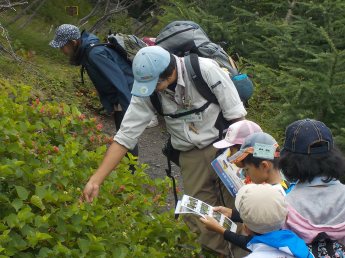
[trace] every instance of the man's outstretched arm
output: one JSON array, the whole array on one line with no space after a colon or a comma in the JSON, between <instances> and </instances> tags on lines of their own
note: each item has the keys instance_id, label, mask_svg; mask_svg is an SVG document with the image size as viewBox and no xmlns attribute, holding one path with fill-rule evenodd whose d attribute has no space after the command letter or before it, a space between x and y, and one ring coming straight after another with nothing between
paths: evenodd
<instances>
[{"instance_id":1,"label":"man's outstretched arm","mask_svg":"<svg viewBox=\"0 0 345 258\"><path fill-rule=\"evenodd\" d=\"M110 174L113 169L117 167L117 166L125 155L127 153L128 149L122 145L121 145L115 141L112 143L107 151L101 164L94 174L90 178L83 191L83 195L81 199L91 203L95 197L97 197L99 192L100 186L108 175Z\"/></svg>"}]
</instances>

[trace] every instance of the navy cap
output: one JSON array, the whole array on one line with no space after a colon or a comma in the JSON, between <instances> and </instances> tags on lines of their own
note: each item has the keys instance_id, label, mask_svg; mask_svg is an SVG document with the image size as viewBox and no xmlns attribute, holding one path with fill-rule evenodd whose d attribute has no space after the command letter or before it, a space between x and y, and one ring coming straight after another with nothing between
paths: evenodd
<instances>
[{"instance_id":1,"label":"navy cap","mask_svg":"<svg viewBox=\"0 0 345 258\"><path fill-rule=\"evenodd\" d=\"M305 154L317 154L326 153L330 151L333 147L333 139L332 134L330 130L323 122L311 119L302 119L304 120L299 120L292 123L286 128L285 135L285 141L284 146L282 152L289 151L294 153Z\"/></svg>"},{"instance_id":2,"label":"navy cap","mask_svg":"<svg viewBox=\"0 0 345 258\"><path fill-rule=\"evenodd\" d=\"M50 46L54 48L60 48L64 46L70 41L79 39L81 36L81 34L79 28L73 25L69 24L61 24L56 30L54 39L49 43Z\"/></svg>"}]
</instances>

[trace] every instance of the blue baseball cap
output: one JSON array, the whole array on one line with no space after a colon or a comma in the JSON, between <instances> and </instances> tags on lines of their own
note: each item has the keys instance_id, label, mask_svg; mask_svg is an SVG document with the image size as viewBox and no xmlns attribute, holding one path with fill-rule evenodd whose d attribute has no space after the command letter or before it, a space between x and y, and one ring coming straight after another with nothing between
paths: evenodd
<instances>
[{"instance_id":1,"label":"blue baseball cap","mask_svg":"<svg viewBox=\"0 0 345 258\"><path fill-rule=\"evenodd\" d=\"M333 147L333 139L332 134L330 130L323 122L311 119L302 119L304 120L299 120L292 123L286 128L285 135L285 139L284 146L282 150L282 155L286 150L293 153L306 154L317 154L326 153L330 151Z\"/></svg>"},{"instance_id":2,"label":"blue baseball cap","mask_svg":"<svg viewBox=\"0 0 345 258\"><path fill-rule=\"evenodd\" d=\"M145 97L149 96L153 93L156 88L158 80L160 75L168 66L170 62L170 53L161 47L157 46L148 46L150 47L145 47L139 50L134 59L132 67L133 71L134 78L134 82L132 90L132 95L140 97Z\"/></svg>"},{"instance_id":3,"label":"blue baseball cap","mask_svg":"<svg viewBox=\"0 0 345 258\"><path fill-rule=\"evenodd\" d=\"M246 158L249 154L253 154L253 156L259 158L267 160L272 160L276 157L279 157L279 151L277 151L278 146L279 146L275 139L270 135L266 133L262 132L258 132L250 135L245 138L244 142L241 146L240 150L235 153L235 154L228 158L229 162L236 163L240 162Z\"/></svg>"},{"instance_id":4,"label":"blue baseball cap","mask_svg":"<svg viewBox=\"0 0 345 258\"><path fill-rule=\"evenodd\" d=\"M64 46L70 41L79 39L81 36L81 34L79 28L73 25L69 24L61 24L56 30L54 39L49 43L50 46L54 48L60 48Z\"/></svg>"}]
</instances>

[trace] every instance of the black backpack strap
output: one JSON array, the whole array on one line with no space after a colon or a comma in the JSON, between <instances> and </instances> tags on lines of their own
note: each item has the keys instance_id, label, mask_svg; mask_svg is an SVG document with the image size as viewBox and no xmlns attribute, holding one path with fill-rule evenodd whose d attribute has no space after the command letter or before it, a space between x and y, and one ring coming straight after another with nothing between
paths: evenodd
<instances>
[{"instance_id":1,"label":"black backpack strap","mask_svg":"<svg viewBox=\"0 0 345 258\"><path fill-rule=\"evenodd\" d=\"M219 104L218 103L216 96L213 94L208 85L204 80L201 74L198 58L197 54L192 53L192 54L185 56L185 62L187 70L191 77L195 86L200 94L208 101L204 105L196 109L190 110L184 112L173 114L164 114L162 109L162 105L158 95L155 91L150 97L151 102L154 108L156 109L157 113L163 116L167 116L173 118L178 118L192 114L203 112L211 103Z\"/></svg>"},{"instance_id":2,"label":"black backpack strap","mask_svg":"<svg viewBox=\"0 0 345 258\"><path fill-rule=\"evenodd\" d=\"M95 44L90 44L86 49L85 55L88 62L89 62L89 53L94 47L101 46L105 46L109 44L110 43L99 43ZM86 67L83 64L80 69L80 73L81 81L82 84L85 84L84 77L84 75Z\"/></svg>"},{"instance_id":3,"label":"black backpack strap","mask_svg":"<svg viewBox=\"0 0 345 258\"><path fill-rule=\"evenodd\" d=\"M192 53L186 56L185 57L185 62L186 68L192 79L195 86L198 91L208 102L213 103L219 105L218 101L216 97L211 90L208 85L203 78L201 72L199 62L198 55L194 53ZM215 126L219 131L219 139L223 139L223 135L226 130L231 123L225 119L222 112L220 112L218 116L216 121Z\"/></svg>"},{"instance_id":4,"label":"black backpack strap","mask_svg":"<svg viewBox=\"0 0 345 258\"><path fill-rule=\"evenodd\" d=\"M168 177L172 180L173 194L174 194L175 208L176 208L178 200L177 192L176 187L176 182L174 176L172 174L171 160L167 157L168 168L166 170L167 177ZM179 215L180 214L175 214L175 219L178 219Z\"/></svg>"},{"instance_id":5,"label":"black backpack strap","mask_svg":"<svg viewBox=\"0 0 345 258\"><path fill-rule=\"evenodd\" d=\"M187 71L191 77L196 88L200 95L208 101L215 104L218 104L218 101L216 97L211 90L208 85L203 78L201 72L199 62L198 55L194 53L190 53L190 54L185 56L184 58Z\"/></svg>"},{"instance_id":6,"label":"black backpack strap","mask_svg":"<svg viewBox=\"0 0 345 258\"><path fill-rule=\"evenodd\" d=\"M200 95L208 101L205 104L199 108L175 114L164 114L162 109L162 105L157 93L155 92L150 96L151 102L154 108L156 109L157 113L163 116L168 116L172 118L178 118L192 114L197 113L203 112L211 103L219 104L217 99L203 78L201 72L199 62L198 55L194 53L185 55L185 63L187 71ZM224 132L233 121L227 121L223 116L222 112L220 112L215 125L219 132L219 140L223 137Z\"/></svg>"},{"instance_id":7,"label":"black backpack strap","mask_svg":"<svg viewBox=\"0 0 345 258\"><path fill-rule=\"evenodd\" d=\"M84 65L82 65L80 69L81 83L84 84L85 84L84 77L85 69L86 69Z\"/></svg>"},{"instance_id":8,"label":"black backpack strap","mask_svg":"<svg viewBox=\"0 0 345 258\"><path fill-rule=\"evenodd\" d=\"M198 108L194 109L179 113L173 114L163 114L163 116L167 116L173 118L178 118L186 116L193 114L201 113L202 112L209 106L211 102L206 102L204 105Z\"/></svg>"},{"instance_id":9,"label":"black backpack strap","mask_svg":"<svg viewBox=\"0 0 345 258\"><path fill-rule=\"evenodd\" d=\"M160 115L164 116L162 108L162 105L157 92L154 91L150 96L150 99L153 106L159 115Z\"/></svg>"},{"instance_id":10,"label":"black backpack strap","mask_svg":"<svg viewBox=\"0 0 345 258\"><path fill-rule=\"evenodd\" d=\"M175 119L193 114L202 112L209 106L211 102L207 102L202 106L198 108L190 110L183 112L171 114L164 114L162 109L162 105L158 95L155 91L154 93L150 95L150 99L153 106L157 112L159 114L163 116L167 116Z\"/></svg>"}]
</instances>

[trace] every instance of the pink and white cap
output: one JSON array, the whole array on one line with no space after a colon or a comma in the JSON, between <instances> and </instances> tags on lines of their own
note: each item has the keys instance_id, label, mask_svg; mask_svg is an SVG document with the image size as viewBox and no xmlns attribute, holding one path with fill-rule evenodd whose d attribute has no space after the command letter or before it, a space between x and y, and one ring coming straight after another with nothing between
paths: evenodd
<instances>
[{"instance_id":1,"label":"pink and white cap","mask_svg":"<svg viewBox=\"0 0 345 258\"><path fill-rule=\"evenodd\" d=\"M238 144L242 145L246 137L254 133L258 132L262 132L262 131L261 127L257 124L249 120L241 120L229 126L229 127L226 134L225 139L222 140L214 143L213 146L218 149L227 148L236 144Z\"/></svg>"}]
</instances>

